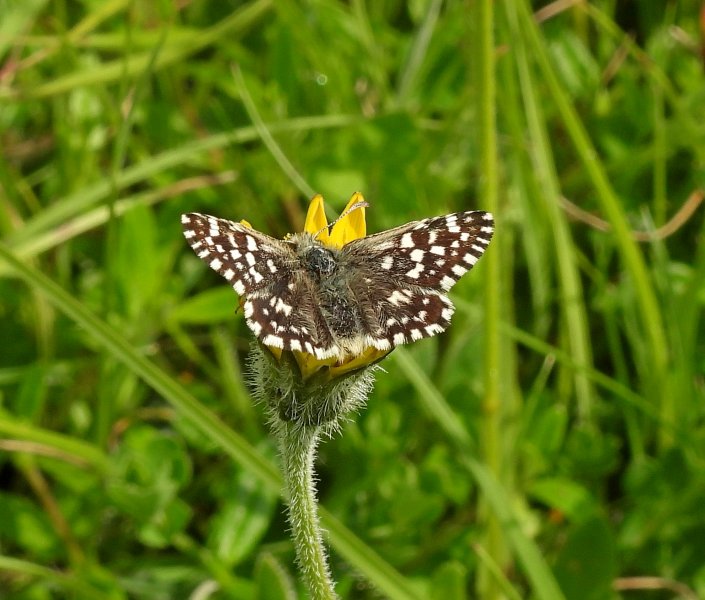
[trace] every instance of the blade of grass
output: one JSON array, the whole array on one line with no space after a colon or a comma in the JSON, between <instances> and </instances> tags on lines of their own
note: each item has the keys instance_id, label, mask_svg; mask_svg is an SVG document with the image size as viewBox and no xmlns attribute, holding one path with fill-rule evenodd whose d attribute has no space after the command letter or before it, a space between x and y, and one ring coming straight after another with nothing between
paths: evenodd
<instances>
[{"instance_id":1,"label":"blade of grass","mask_svg":"<svg viewBox=\"0 0 705 600\"><path fill-rule=\"evenodd\" d=\"M77 461L87 464L102 473L107 472L109 461L105 454L94 445L65 435L20 422L14 417L6 415L0 415L0 434L6 437L19 440L30 441L51 448L55 448L60 454L75 457Z\"/></svg>"},{"instance_id":2,"label":"blade of grass","mask_svg":"<svg viewBox=\"0 0 705 600\"><path fill-rule=\"evenodd\" d=\"M79 577L27 561L7 556L0 556L0 571L4 571L10 573L15 573L24 577L28 577L40 578L51 582L61 588L73 591L78 597L93 600L110 600L116 597L112 594L108 594L85 582L84 576Z\"/></svg>"},{"instance_id":3,"label":"blade of grass","mask_svg":"<svg viewBox=\"0 0 705 600\"><path fill-rule=\"evenodd\" d=\"M44 294L57 308L85 330L102 346L172 405L200 431L214 441L236 462L276 493L282 493L281 478L275 466L261 455L244 438L228 427L216 415L201 404L176 381L154 363L138 353L120 333L90 312L78 301L45 275L22 262L0 243L0 258L4 259L20 277L34 289ZM420 596L411 584L390 565L327 511L321 511L322 526L329 532L331 544L346 560L388 597L394 600L420 600Z\"/></svg>"},{"instance_id":4,"label":"blade of grass","mask_svg":"<svg viewBox=\"0 0 705 600\"><path fill-rule=\"evenodd\" d=\"M242 101L248 115L250 119L253 123L261 139L274 159L283 171L300 191L305 195L310 198L314 196L316 192L301 175L290 161L274 139L271 133L261 117L252 97L247 88L242 72L236 65L233 69L233 75L236 88L238 95Z\"/></svg>"},{"instance_id":5,"label":"blade of grass","mask_svg":"<svg viewBox=\"0 0 705 600\"><path fill-rule=\"evenodd\" d=\"M475 449L477 445L468 432L464 424L452 410L441 393L433 384L420 367L413 359L409 351L402 347L397 347L390 356L389 360L399 366L406 378L416 389L423 408L428 415L439 424L441 428L453 443L461 447L469 449Z\"/></svg>"},{"instance_id":6,"label":"blade of grass","mask_svg":"<svg viewBox=\"0 0 705 600\"><path fill-rule=\"evenodd\" d=\"M429 4L422 23L414 37L408 58L405 63L401 71L397 94L397 102L399 106L405 106L407 102L422 66L433 33L436 26L443 2L442 0L432 0Z\"/></svg>"},{"instance_id":7,"label":"blade of grass","mask_svg":"<svg viewBox=\"0 0 705 600\"><path fill-rule=\"evenodd\" d=\"M37 270L20 262L5 246L0 245L0 257L10 264L14 271L35 289L41 292L62 312L83 328L118 360L125 365L174 406L200 430L214 440L234 459L245 468L251 472L265 485L277 493L280 488L280 478L276 468L259 454L246 440L229 428L213 413L204 407L199 402L171 377L151 361L140 355L120 333L83 307L84 306L53 281Z\"/></svg>"},{"instance_id":8,"label":"blade of grass","mask_svg":"<svg viewBox=\"0 0 705 600\"><path fill-rule=\"evenodd\" d=\"M473 458L473 451L470 437L461 421L447 404L441 393L434 385L422 369L404 348L396 348L392 356L396 364L400 366L417 392L419 400L425 408L433 407L429 410L437 424L457 449L461 461L476 480L504 535L509 541L527 577L531 582L535 597L544 600L560 600L564 597L539 548L529 537L525 535L513 510L514 502L510 495L490 469ZM488 576L495 578L490 572Z\"/></svg>"},{"instance_id":9,"label":"blade of grass","mask_svg":"<svg viewBox=\"0 0 705 600\"><path fill-rule=\"evenodd\" d=\"M199 155L229 145L257 140L259 135L255 126L247 126L226 134L218 134L186 144L164 152L125 169L116 176L115 185L122 189L143 181L159 173L172 169L193 159L195 155ZM28 221L25 226L12 234L7 241L13 249L20 244L31 244L36 235L59 226L69 219L80 215L86 210L96 205L113 191L110 181L102 179L89 188L81 190L58 200ZM299 118L269 125L270 131L293 131L344 127L363 121L362 117L355 115L331 115Z\"/></svg>"},{"instance_id":10,"label":"blade of grass","mask_svg":"<svg viewBox=\"0 0 705 600\"><path fill-rule=\"evenodd\" d=\"M519 592L514 588L500 565L492 562L491 558L484 548L479 544L475 544L474 549L480 561L484 563L486 569L491 572L493 577L501 587L503 593L508 600L521 600L522 598Z\"/></svg>"},{"instance_id":11,"label":"blade of grass","mask_svg":"<svg viewBox=\"0 0 705 600\"><path fill-rule=\"evenodd\" d=\"M362 573L382 592L384 596L393 600L425 600L423 596L410 581L402 577L391 565L375 552L324 507L319 506L319 514L321 522L337 552Z\"/></svg>"},{"instance_id":12,"label":"blade of grass","mask_svg":"<svg viewBox=\"0 0 705 600\"><path fill-rule=\"evenodd\" d=\"M21 31L29 24L33 22L36 17L47 2L44 0L29 0L21 3L9 3L3 4L2 11L2 19L0 19L0 58L4 60L7 49L12 46L16 32Z\"/></svg>"},{"instance_id":13,"label":"blade of grass","mask_svg":"<svg viewBox=\"0 0 705 600\"><path fill-rule=\"evenodd\" d=\"M550 229L554 237L555 257L558 268L558 281L561 292L560 308L563 312L563 325L566 329L564 336L570 348L570 352L579 364L592 365L592 352L589 339L587 313L583 300L584 295L577 266L576 254L565 214L561 207L561 194L550 143L534 80L529 65L529 51L521 42L520 25L513 2L505 2L511 39L515 40L513 47L527 122L530 142L533 148L531 155L541 194L542 205L551 225ZM575 372L573 377L579 417L589 422L595 399L590 380L580 373Z\"/></svg>"},{"instance_id":14,"label":"blade of grass","mask_svg":"<svg viewBox=\"0 0 705 600\"><path fill-rule=\"evenodd\" d=\"M510 369L511 361L504 356L505 351L512 354L513 349L507 344L499 327L501 315L509 313L503 291L501 259L505 246L502 242L501 226L497 226L494 246L487 254L484 300L485 313L483 343L484 397L482 401L482 420L480 426L479 452L486 467L500 481L503 477L507 486L512 478L507 446L502 439L502 424L513 421L508 416L515 404L512 400L514 375ZM476 5L474 15L477 19L474 49L477 56L478 78L477 110L480 128L479 135L480 160L479 171L483 174L478 183L478 197L483 198L484 206L496 215L500 215L499 196L499 177L496 112L496 78L494 29L494 0L480 0ZM506 567L510 561L509 551L497 512L491 504L484 493L478 511L486 526L486 536L483 545L491 563ZM488 600L501 598L503 594L500 584L485 562L479 562L475 588L479 596Z\"/></svg>"},{"instance_id":15,"label":"blade of grass","mask_svg":"<svg viewBox=\"0 0 705 600\"><path fill-rule=\"evenodd\" d=\"M531 582L533 593L532 597L544 600L565 600L565 597L544 558L542 551L534 541L525 534L512 509L514 504L511 498L488 469L467 454L463 454L460 459L474 477L499 521L504 534L509 540L522 566L527 579Z\"/></svg>"},{"instance_id":16,"label":"blade of grass","mask_svg":"<svg viewBox=\"0 0 705 600\"><path fill-rule=\"evenodd\" d=\"M549 356L557 362L570 369L582 372L587 377L596 385L613 394L616 399L620 399L630 406L636 408L660 427L668 427L675 437L687 440L693 435L687 429L677 424L662 423L657 409L642 396L617 380L599 371L592 366L579 363L567 352L546 342L538 337L506 322L502 322L501 327L503 332L523 346L543 356ZM454 302L459 310L471 315L476 320L482 316L476 306L455 297Z\"/></svg>"},{"instance_id":17,"label":"blade of grass","mask_svg":"<svg viewBox=\"0 0 705 600\"><path fill-rule=\"evenodd\" d=\"M108 210L108 218L105 230L104 243L105 268L104 273L104 286L107 292L102 297L102 314L110 314L115 311L120 295L118 254L111 251L117 247L118 225L115 210L119 195L117 178L125 163L135 115L135 108L139 104L168 34L168 28L164 28L160 37L149 54L149 59L145 68L133 83L127 76L120 79L119 101L117 107L112 99L106 99L105 104L111 106L118 124L118 130L114 140L107 179L112 186L105 203ZM94 435L99 445L103 446L109 434L116 402L114 382L102 383L107 382L107 378L101 377L101 384L97 386L95 413ZM108 372L112 371L114 366L112 358L108 353L103 356L101 368ZM132 25L125 28L125 49L131 49ZM127 105L127 111L122 110Z\"/></svg>"},{"instance_id":18,"label":"blade of grass","mask_svg":"<svg viewBox=\"0 0 705 600\"><path fill-rule=\"evenodd\" d=\"M30 89L17 90L0 88L0 99L8 101L22 101L28 98L43 98L68 92L78 87L119 81L126 77L130 77L143 73L149 64L152 51L142 53L111 61L60 77ZM197 31L189 38L180 36L178 44L168 43L153 67L158 71L170 65L186 59L226 36L232 36L234 31L244 32L273 7L273 0L258 0L247 3L210 29Z\"/></svg>"},{"instance_id":19,"label":"blade of grass","mask_svg":"<svg viewBox=\"0 0 705 600\"><path fill-rule=\"evenodd\" d=\"M636 303L639 319L647 341L650 364L643 367L642 371L645 375L644 390L660 408L663 422L671 423L674 416L668 412L673 406L669 403L668 382L669 348L655 291L641 252L633 238L619 199L611 186L605 170L584 126L578 116L569 96L563 88L555 72L547 51L547 44L542 39L527 2L523 0L515 3L507 3L508 9L514 8L517 12L518 33L524 38L528 51L536 62L543 77L542 83L547 87L562 119L566 130L593 185L603 213L613 228L614 238L624 264L633 282L636 292ZM664 437L663 433L668 429L662 428L661 442L667 444L671 433Z\"/></svg>"}]
</instances>

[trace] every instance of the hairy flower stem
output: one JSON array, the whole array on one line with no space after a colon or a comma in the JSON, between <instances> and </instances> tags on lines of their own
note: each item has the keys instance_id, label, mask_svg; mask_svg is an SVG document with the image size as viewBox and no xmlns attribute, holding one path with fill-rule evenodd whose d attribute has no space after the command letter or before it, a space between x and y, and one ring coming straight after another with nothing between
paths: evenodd
<instances>
[{"instance_id":1,"label":"hairy flower stem","mask_svg":"<svg viewBox=\"0 0 705 600\"><path fill-rule=\"evenodd\" d=\"M331 576L323 543L317 510L314 477L314 461L321 430L320 426L308 425L292 422L279 421L275 427L280 446L288 507L288 518L292 531L298 563L312 600L337 600Z\"/></svg>"}]
</instances>

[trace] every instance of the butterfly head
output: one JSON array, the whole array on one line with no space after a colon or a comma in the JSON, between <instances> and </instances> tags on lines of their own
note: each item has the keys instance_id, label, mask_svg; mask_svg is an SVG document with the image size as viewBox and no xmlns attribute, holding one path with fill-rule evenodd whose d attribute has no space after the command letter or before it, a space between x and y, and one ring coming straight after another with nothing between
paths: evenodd
<instances>
[{"instance_id":1,"label":"butterfly head","mask_svg":"<svg viewBox=\"0 0 705 600\"><path fill-rule=\"evenodd\" d=\"M302 256L302 261L308 272L317 279L331 275L336 269L337 263L331 250L316 242L303 249Z\"/></svg>"}]
</instances>

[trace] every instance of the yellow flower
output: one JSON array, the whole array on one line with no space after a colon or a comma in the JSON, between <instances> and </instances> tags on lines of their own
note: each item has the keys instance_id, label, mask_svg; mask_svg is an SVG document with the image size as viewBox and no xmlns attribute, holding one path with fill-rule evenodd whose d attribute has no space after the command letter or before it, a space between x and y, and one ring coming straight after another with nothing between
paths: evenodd
<instances>
[{"instance_id":1,"label":"yellow flower","mask_svg":"<svg viewBox=\"0 0 705 600\"><path fill-rule=\"evenodd\" d=\"M304 226L304 231L317 236L317 240L328 246L339 249L353 240L366 236L365 205L353 209L355 204L364 203L363 195L358 192L352 196L340 218L336 220L330 229L325 213L323 197L319 194L315 195L310 202ZM359 354L345 357L341 360L337 357L321 360L309 353L297 351L283 351L278 348L267 346L270 352L280 361L287 359L286 354L291 354L305 381L314 375L334 379L357 371L378 362L392 350L380 350L373 347L366 348Z\"/></svg>"},{"instance_id":2,"label":"yellow flower","mask_svg":"<svg viewBox=\"0 0 705 600\"><path fill-rule=\"evenodd\" d=\"M328 227L328 222L325 214L323 197L319 194L313 197L309 206L305 223L304 230L314 235L318 233L317 239L324 244L339 249L353 240L365 237L366 233L365 207L361 206L355 210L350 210L355 204L364 203L363 195L356 191L351 198L343 212L343 216L335 222L329 234Z\"/></svg>"}]
</instances>

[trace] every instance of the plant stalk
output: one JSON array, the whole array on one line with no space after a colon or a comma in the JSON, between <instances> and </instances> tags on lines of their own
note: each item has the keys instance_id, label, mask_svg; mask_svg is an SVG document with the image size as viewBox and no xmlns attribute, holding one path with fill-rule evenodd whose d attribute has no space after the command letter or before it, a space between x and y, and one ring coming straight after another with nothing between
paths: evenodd
<instances>
[{"instance_id":1,"label":"plant stalk","mask_svg":"<svg viewBox=\"0 0 705 600\"><path fill-rule=\"evenodd\" d=\"M295 423L280 421L277 425L277 436L279 440L288 510L288 517L292 532L298 563L312 600L337 600L324 546L317 510L314 476L314 461L321 430L319 426L308 426Z\"/></svg>"}]
</instances>

